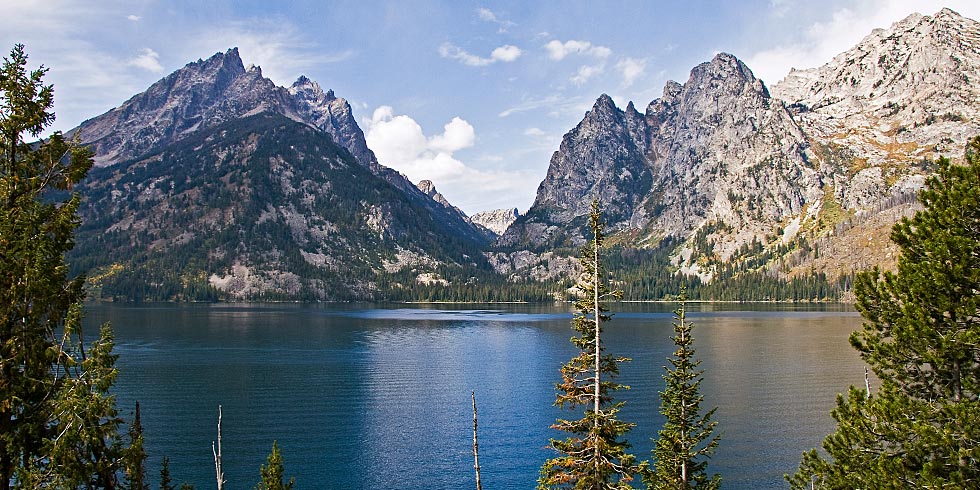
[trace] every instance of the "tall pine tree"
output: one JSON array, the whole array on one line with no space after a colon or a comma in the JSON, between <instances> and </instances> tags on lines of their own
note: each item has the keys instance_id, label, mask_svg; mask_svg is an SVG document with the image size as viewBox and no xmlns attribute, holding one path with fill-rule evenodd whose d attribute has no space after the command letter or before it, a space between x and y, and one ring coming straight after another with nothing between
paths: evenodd
<instances>
[{"instance_id":1,"label":"tall pine tree","mask_svg":"<svg viewBox=\"0 0 980 490\"><path fill-rule=\"evenodd\" d=\"M881 384L876 394L852 387L846 395L840 395L832 415L839 426L823 443L828 459L814 450L804 453L799 471L788 479L792 488L980 488L980 323L980 138L974 138L968 145L964 166L939 158L936 171L919 197L925 208L895 225L890 238L902 248L897 273L874 270L859 274L855 287L857 306L865 320L862 329L851 335L851 343L874 371Z\"/></svg>"},{"instance_id":2,"label":"tall pine tree","mask_svg":"<svg viewBox=\"0 0 980 490\"><path fill-rule=\"evenodd\" d=\"M719 443L719 436L713 434L717 423L711 420L716 408L701 414L703 396L700 392L703 370L699 370L700 360L696 359L692 336L693 324L686 321L686 295L682 291L681 306L675 312L674 334L673 341L677 348L672 358L667 358L673 368L664 367L667 373L663 375L666 385L661 395L661 412L666 419L655 443L653 469L644 462L641 472L648 489L657 490L719 489L721 479L719 475L707 476L707 462Z\"/></svg>"},{"instance_id":3,"label":"tall pine tree","mask_svg":"<svg viewBox=\"0 0 980 490\"><path fill-rule=\"evenodd\" d=\"M602 266L601 255L605 233L598 199L592 202L589 224L594 239L582 249L580 261L583 272L576 286L579 296L575 303L576 313L572 321L573 329L579 334L570 340L581 352L561 368L562 382L555 385L558 390L555 405L565 408L587 407L583 418L575 420L560 419L551 427L571 434L564 440L551 439L551 445L560 455L545 462L541 470L538 489L627 489L636 471L635 457L627 452L629 445L622 437L635 425L616 419L624 402L613 402L611 392L629 387L614 382L619 373L618 364L630 360L605 353L601 338L602 324L610 319L604 301L622 294L618 291L610 291Z\"/></svg>"},{"instance_id":4,"label":"tall pine tree","mask_svg":"<svg viewBox=\"0 0 980 490\"><path fill-rule=\"evenodd\" d=\"M43 84L44 67L29 72L23 45L16 45L0 67L0 278L0 490L6 490L15 485L25 488L115 488L118 463L117 424L113 398L107 394L115 375L111 332L106 326L87 353L83 347L82 323L83 277L70 278L63 254L72 248L79 196L71 191L92 166L91 154L56 132L43 141L33 143L54 120L52 86Z\"/></svg>"},{"instance_id":5,"label":"tall pine tree","mask_svg":"<svg viewBox=\"0 0 980 490\"><path fill-rule=\"evenodd\" d=\"M147 455L144 447L143 428L141 422L140 404L137 400L135 407L134 418L131 424L128 432L129 440L129 445L124 454L125 462L125 488L128 490L149 490L149 484L146 477L146 470L145 466Z\"/></svg>"}]
</instances>

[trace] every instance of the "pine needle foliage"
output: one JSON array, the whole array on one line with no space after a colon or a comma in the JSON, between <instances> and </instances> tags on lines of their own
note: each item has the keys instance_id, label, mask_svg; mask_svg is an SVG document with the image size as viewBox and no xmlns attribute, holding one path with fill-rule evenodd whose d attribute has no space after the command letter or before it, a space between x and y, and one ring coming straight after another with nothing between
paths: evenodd
<instances>
[{"instance_id":1,"label":"pine needle foliage","mask_svg":"<svg viewBox=\"0 0 980 490\"><path fill-rule=\"evenodd\" d=\"M630 359L606 353L602 343L602 324L610 319L605 301L622 296L620 291L611 291L603 272L601 257L605 232L599 202L596 198L592 204L588 222L594 239L582 249L580 260L583 272L576 286L578 294L572 326L577 335L570 340L581 352L561 367L562 382L556 384L557 391L555 405L565 409L586 408L583 418L572 420L560 419L550 427L570 434L563 440L551 439L550 444L560 455L546 461L542 467L538 489L631 489L630 483L637 470L635 457L627 452L630 445L623 437L636 425L619 420L617 416L625 402L613 402L612 392L629 387L615 382L619 372L619 364Z\"/></svg>"},{"instance_id":2,"label":"pine needle foliage","mask_svg":"<svg viewBox=\"0 0 980 490\"><path fill-rule=\"evenodd\" d=\"M919 195L924 209L894 225L891 238L902 250L896 273L873 270L859 274L855 287L857 306L865 320L862 329L851 334L850 341L880 380L878 392L851 387L846 395L839 395L832 415L839 425L822 443L828 458L814 450L804 453L798 473L786 477L793 489L833 488L980 488L980 273L980 137L968 143L965 165L955 165L945 158L938 159L935 172Z\"/></svg>"},{"instance_id":3,"label":"pine needle foliage","mask_svg":"<svg viewBox=\"0 0 980 490\"><path fill-rule=\"evenodd\" d=\"M663 378L666 384L661 395L661 413L667 418L655 442L653 467L643 463L641 473L648 489L657 490L718 489L722 478L717 474L709 477L707 473L707 461L719 444L720 436L713 434L718 422L712 421L716 407L702 414L701 405L704 398L700 392L703 370L697 369L701 361L696 358L692 333L694 324L686 320L686 294L682 293L680 307L674 312L675 316L673 341L677 349L668 360L672 367L665 367Z\"/></svg>"},{"instance_id":4,"label":"pine needle foliage","mask_svg":"<svg viewBox=\"0 0 980 490\"><path fill-rule=\"evenodd\" d=\"M284 482L284 463L276 441L274 441L271 452L267 459L267 464L260 467L261 482L256 486L256 490L292 490L296 478L290 478L288 482Z\"/></svg>"},{"instance_id":5,"label":"pine needle foliage","mask_svg":"<svg viewBox=\"0 0 980 490\"><path fill-rule=\"evenodd\" d=\"M53 122L53 87L42 82L47 69L42 66L29 72L24 46L18 43L0 65L0 490L15 488L117 488L121 460L117 413L109 390L116 376L112 333L107 324L86 351L82 329L83 276L70 277L64 255L73 248L80 197L74 189L92 166L92 153L57 132L40 141L35 141Z\"/></svg>"}]
</instances>

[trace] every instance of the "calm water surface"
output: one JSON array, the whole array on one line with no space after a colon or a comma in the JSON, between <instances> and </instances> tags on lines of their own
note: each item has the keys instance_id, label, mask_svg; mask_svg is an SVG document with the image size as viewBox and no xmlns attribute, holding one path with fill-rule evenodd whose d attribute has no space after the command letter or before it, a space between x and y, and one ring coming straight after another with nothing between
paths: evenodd
<instances>
[{"instance_id":1,"label":"calm water surface","mask_svg":"<svg viewBox=\"0 0 980 490\"><path fill-rule=\"evenodd\" d=\"M87 321L91 326L110 320L115 329L120 376L115 388L121 413L129 420L135 400L139 400L150 459L148 469L155 482L163 455L170 457L173 479L194 484L199 489L214 488L212 451L218 404L223 407L223 446L226 489L252 489L274 439L280 444L288 475L296 475L296 490L381 488L424 489L473 488L471 389L476 392L480 418L480 456L485 489L533 489L541 463L553 454L546 448L549 437L561 436L547 427L559 416L577 416L552 407L559 366L576 352L569 342L571 311L563 306L516 305L466 306L276 305L125 306L89 305ZM847 335L860 325L860 317L840 306L790 307L719 305L690 305L698 355L703 360L705 407L719 406L716 417L723 440L708 469L723 475L725 489L786 488L781 475L795 470L803 450L817 446L834 425L829 415L836 393L863 382L863 364L847 342ZM652 441L663 421L658 412L664 360L673 349L670 305L619 304L606 336L608 351L634 358L623 368L620 380L633 388L616 396L628 401L621 418L638 424L628 437L638 458L649 459Z\"/></svg>"}]
</instances>

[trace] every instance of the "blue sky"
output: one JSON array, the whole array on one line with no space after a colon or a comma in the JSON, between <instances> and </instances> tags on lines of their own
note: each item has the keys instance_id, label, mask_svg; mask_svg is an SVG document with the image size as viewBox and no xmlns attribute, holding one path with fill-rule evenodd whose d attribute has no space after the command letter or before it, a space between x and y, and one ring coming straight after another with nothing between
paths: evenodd
<instances>
[{"instance_id":1,"label":"blue sky","mask_svg":"<svg viewBox=\"0 0 980 490\"><path fill-rule=\"evenodd\" d=\"M187 63L236 46L246 64L256 64L279 85L288 85L302 73L351 102L355 115L382 163L402 171L414 181L430 178L447 198L468 213L506 207L528 208L564 133L575 126L601 93L609 93L621 108L632 100L641 111L661 94L666 80L686 81L691 68L723 51L739 57L770 86L791 69L819 66L864 38L875 27L886 27L916 11L930 16L944 6L980 20L980 3L973 0L928 1L872 0L619 1L406 1L402 2L342 1L140 1L0 0L0 47L6 54L15 43L24 43L32 65L43 64L50 69L45 81L55 84L56 129L66 130L115 106Z\"/></svg>"}]
</instances>

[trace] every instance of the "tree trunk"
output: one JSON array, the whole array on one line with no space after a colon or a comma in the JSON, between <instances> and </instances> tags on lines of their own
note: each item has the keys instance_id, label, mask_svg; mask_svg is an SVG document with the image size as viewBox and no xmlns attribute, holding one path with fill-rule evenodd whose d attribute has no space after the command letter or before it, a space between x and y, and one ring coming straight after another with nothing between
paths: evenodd
<instances>
[{"instance_id":1,"label":"tree trunk","mask_svg":"<svg viewBox=\"0 0 980 490\"><path fill-rule=\"evenodd\" d=\"M601 370L600 357L600 306L599 302L600 298L599 293L600 289L599 268L599 240L598 233L595 233L593 244L593 298L595 338L594 353L595 358L594 401L594 430L595 434L599 434L599 426L600 422L599 418L601 385L600 374ZM596 476L598 480L600 472L598 467L601 463L601 451L598 443L594 449L595 456Z\"/></svg>"},{"instance_id":2,"label":"tree trunk","mask_svg":"<svg viewBox=\"0 0 980 490\"><path fill-rule=\"evenodd\" d=\"M475 398L475 390L471 394L473 413L473 444L474 464L476 483L476 490L482 490L481 476L480 473L479 457L477 431L478 422L477 415L477 408Z\"/></svg>"},{"instance_id":3,"label":"tree trunk","mask_svg":"<svg viewBox=\"0 0 980 490\"><path fill-rule=\"evenodd\" d=\"M217 446L215 449L215 442L212 443L212 449L215 463L217 486L217 490L223 490L223 484L225 483L223 475L222 465L221 442L221 420L222 416L221 407L219 404L219 411L217 427Z\"/></svg>"}]
</instances>

